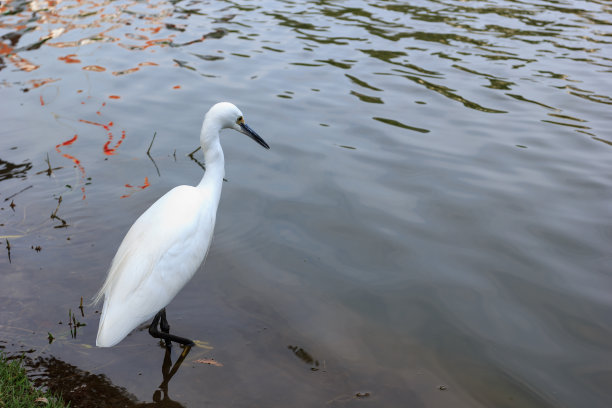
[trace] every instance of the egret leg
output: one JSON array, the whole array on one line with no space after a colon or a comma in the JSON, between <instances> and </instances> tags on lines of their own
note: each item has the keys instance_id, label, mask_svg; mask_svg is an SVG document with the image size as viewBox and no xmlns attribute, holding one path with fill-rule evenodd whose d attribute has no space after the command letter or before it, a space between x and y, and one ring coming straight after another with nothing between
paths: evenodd
<instances>
[{"instance_id":1,"label":"egret leg","mask_svg":"<svg viewBox=\"0 0 612 408\"><path fill-rule=\"evenodd\" d=\"M170 327L166 317L166 311L164 307L159 313L160 313L160 328L162 332L168 334L170 330ZM169 348L171 347L171 342L170 340L166 338L165 341L166 347Z\"/></svg>"},{"instance_id":2,"label":"egret leg","mask_svg":"<svg viewBox=\"0 0 612 408\"><path fill-rule=\"evenodd\" d=\"M195 344L189 339L170 334L169 331L170 327L167 321L165 310L165 308L158 312L155 316L148 330L150 335L156 338L159 338L164 340L166 344L166 347L171 348L171 341L181 344L185 346L194 346ZM158 325L160 326L161 332L158 329Z\"/></svg>"},{"instance_id":3,"label":"egret leg","mask_svg":"<svg viewBox=\"0 0 612 408\"><path fill-rule=\"evenodd\" d=\"M166 316L166 311L164 307L160 312L161 315L160 326L161 331L165 333L169 333L170 329Z\"/></svg>"}]
</instances>

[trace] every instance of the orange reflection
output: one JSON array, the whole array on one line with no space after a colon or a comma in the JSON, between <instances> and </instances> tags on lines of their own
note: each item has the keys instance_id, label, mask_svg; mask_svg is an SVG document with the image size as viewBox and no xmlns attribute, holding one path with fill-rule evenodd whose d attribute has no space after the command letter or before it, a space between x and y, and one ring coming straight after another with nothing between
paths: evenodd
<instances>
[{"instance_id":1,"label":"orange reflection","mask_svg":"<svg viewBox=\"0 0 612 408\"><path fill-rule=\"evenodd\" d=\"M79 59L73 58L76 57L76 54L70 54L63 57L58 57L58 60L61 60L67 63L79 63L81 62Z\"/></svg>"},{"instance_id":2,"label":"orange reflection","mask_svg":"<svg viewBox=\"0 0 612 408\"><path fill-rule=\"evenodd\" d=\"M138 66L133 68L127 69L128 70L116 71L112 72L112 75L117 76L129 74L135 72L139 70Z\"/></svg>"},{"instance_id":3,"label":"orange reflection","mask_svg":"<svg viewBox=\"0 0 612 408\"><path fill-rule=\"evenodd\" d=\"M108 141L104 144L103 149L104 153L107 155L114 155L116 151L116 150L123 142L126 136L126 131L122 130L121 138L118 140L113 148L110 148L109 146L113 139L113 135L112 132L108 132L108 137L109 137Z\"/></svg>"},{"instance_id":4,"label":"orange reflection","mask_svg":"<svg viewBox=\"0 0 612 408\"><path fill-rule=\"evenodd\" d=\"M125 36L127 38L143 41L149 40L149 38L147 36L130 33L126 33Z\"/></svg>"},{"instance_id":5,"label":"orange reflection","mask_svg":"<svg viewBox=\"0 0 612 408\"><path fill-rule=\"evenodd\" d=\"M0 56L4 56L18 69L28 72L38 69L38 65L23 57L20 53L37 50L41 47L64 48L80 47L84 45L104 43L114 43L129 50L144 51L153 47L165 47L174 45L175 33L163 33L165 27L169 26L165 21L173 16L175 9L169 2L146 3L147 11L143 13L141 0L127 0L119 4L112 0L79 0L72 2L61 0L33 0L25 2L13 0L0 1L0 13L3 17L0 27L6 33L0 41ZM39 31L39 42L25 47L17 46L23 31ZM142 66L156 66L154 62L142 62L136 67L112 72L116 76L134 73ZM75 52L67 55L55 57L68 64L77 64L82 62ZM103 72L107 68L97 65L88 65L80 68L88 71ZM190 43L177 44L184 47ZM127 27L130 32L123 32ZM161 35L162 38L153 38Z\"/></svg>"},{"instance_id":6,"label":"orange reflection","mask_svg":"<svg viewBox=\"0 0 612 408\"><path fill-rule=\"evenodd\" d=\"M150 47L158 45L158 46L163 47L167 46L172 44L172 38L164 38L162 39L146 40L144 45L133 45L118 43L118 45L126 49L131 50L144 50Z\"/></svg>"},{"instance_id":7,"label":"orange reflection","mask_svg":"<svg viewBox=\"0 0 612 408\"><path fill-rule=\"evenodd\" d=\"M36 65L25 59L15 54L13 54L9 56L9 61L10 61L18 68L23 71L30 72L39 68L39 65Z\"/></svg>"},{"instance_id":8,"label":"orange reflection","mask_svg":"<svg viewBox=\"0 0 612 408\"><path fill-rule=\"evenodd\" d=\"M76 157L66 153L62 153L61 147L68 146L72 145L78 138L78 136L76 133L72 138L61 143L56 145L56 151L64 157L72 161L79 170L81 177L82 184L81 188L82 194L82 198L84 201L86 197L85 190L85 183L84 181L86 177L86 173L84 168L81 163Z\"/></svg>"},{"instance_id":9,"label":"orange reflection","mask_svg":"<svg viewBox=\"0 0 612 408\"><path fill-rule=\"evenodd\" d=\"M28 82L31 86L34 90L35 89L49 83L55 82L60 80L59 79L45 78L47 79L29 80Z\"/></svg>"},{"instance_id":10,"label":"orange reflection","mask_svg":"<svg viewBox=\"0 0 612 408\"><path fill-rule=\"evenodd\" d=\"M81 119L79 119L80 122L96 126L99 126L108 131L111 129L109 128L113 126L113 122L111 121L107 124L103 124L87 120Z\"/></svg>"},{"instance_id":11,"label":"orange reflection","mask_svg":"<svg viewBox=\"0 0 612 408\"><path fill-rule=\"evenodd\" d=\"M117 150L121 145L126 137L126 131L124 130L121 131L121 136L111 148L114 137L111 127L114 125L113 121L109 121L107 124L101 123L96 122L84 119L79 119L80 122L95 126L101 127L107 131L107 141L103 146L103 150L104 154L108 156L115 155ZM102 115L101 110L106 106L106 102L103 102L100 108L96 113L98 115ZM113 99L119 99L120 96L112 95Z\"/></svg>"},{"instance_id":12,"label":"orange reflection","mask_svg":"<svg viewBox=\"0 0 612 408\"><path fill-rule=\"evenodd\" d=\"M0 55L6 55L10 54L13 50L13 48L5 44L0 42Z\"/></svg>"},{"instance_id":13,"label":"orange reflection","mask_svg":"<svg viewBox=\"0 0 612 408\"><path fill-rule=\"evenodd\" d=\"M75 134L74 137L68 140L63 142L63 143L56 145L56 149L57 149L62 146L67 146L71 145L77 140L78 136L79 135Z\"/></svg>"},{"instance_id":14,"label":"orange reflection","mask_svg":"<svg viewBox=\"0 0 612 408\"><path fill-rule=\"evenodd\" d=\"M39 66L32 63L26 59L17 55L12 47L4 43L0 42L0 56L7 56L9 61L19 69L23 71L29 72L37 69Z\"/></svg>"},{"instance_id":15,"label":"orange reflection","mask_svg":"<svg viewBox=\"0 0 612 408\"><path fill-rule=\"evenodd\" d=\"M96 113L97 115L101 115L101 109L106 106L106 102L103 102L100 108Z\"/></svg>"},{"instance_id":16,"label":"orange reflection","mask_svg":"<svg viewBox=\"0 0 612 408\"><path fill-rule=\"evenodd\" d=\"M106 70L106 68L96 65L90 65L82 67L83 70L98 72L102 72Z\"/></svg>"},{"instance_id":17,"label":"orange reflection","mask_svg":"<svg viewBox=\"0 0 612 408\"><path fill-rule=\"evenodd\" d=\"M137 186L135 187L129 184L125 184L125 187L133 190L130 193L126 194L125 194L120 197L121 199L129 197L133 194L134 191L137 191L137 189L144 189L150 186L150 184L148 178L149 177L145 177L144 184L141 186Z\"/></svg>"}]
</instances>

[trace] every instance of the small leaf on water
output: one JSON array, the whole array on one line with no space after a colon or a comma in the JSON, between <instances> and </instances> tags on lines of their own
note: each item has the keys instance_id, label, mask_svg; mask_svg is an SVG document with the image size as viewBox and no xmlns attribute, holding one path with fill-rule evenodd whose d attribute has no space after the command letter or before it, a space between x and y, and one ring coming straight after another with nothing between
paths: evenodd
<instances>
[{"instance_id":1,"label":"small leaf on water","mask_svg":"<svg viewBox=\"0 0 612 408\"><path fill-rule=\"evenodd\" d=\"M209 350L211 350L215 347L210 346L208 342L206 342L198 340L194 340L196 347L203 348Z\"/></svg>"},{"instance_id":2,"label":"small leaf on water","mask_svg":"<svg viewBox=\"0 0 612 408\"><path fill-rule=\"evenodd\" d=\"M211 366L222 367L223 365L223 364L218 362L213 359L199 359L194 361L196 362L194 363L213 365Z\"/></svg>"}]
</instances>

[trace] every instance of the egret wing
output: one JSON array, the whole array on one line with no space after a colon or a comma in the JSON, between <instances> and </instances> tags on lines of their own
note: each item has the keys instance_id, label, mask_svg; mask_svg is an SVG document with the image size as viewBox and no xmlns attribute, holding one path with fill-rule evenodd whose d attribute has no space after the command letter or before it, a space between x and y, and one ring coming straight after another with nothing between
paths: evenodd
<instances>
[{"instance_id":1,"label":"egret wing","mask_svg":"<svg viewBox=\"0 0 612 408\"><path fill-rule=\"evenodd\" d=\"M156 202L140 216L127 233L114 258L106 281L97 297L106 296L101 318L97 341L98 345L111 346L117 343L139 324L149 319L169 303L183 286L189 281L204 259L211 242L215 221L216 205L209 209L206 204L211 202L204 191L188 186L179 186L170 191Z\"/></svg>"}]
</instances>

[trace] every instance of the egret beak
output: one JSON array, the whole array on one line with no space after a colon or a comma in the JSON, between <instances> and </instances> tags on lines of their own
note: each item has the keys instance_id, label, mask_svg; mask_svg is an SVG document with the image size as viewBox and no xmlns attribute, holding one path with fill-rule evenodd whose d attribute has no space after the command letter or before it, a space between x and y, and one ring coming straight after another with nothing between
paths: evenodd
<instances>
[{"instance_id":1,"label":"egret beak","mask_svg":"<svg viewBox=\"0 0 612 408\"><path fill-rule=\"evenodd\" d=\"M240 129L241 127L241 132L248 136L262 146L267 149L269 149L270 148L268 144L252 129L245 123L244 122L240 123L239 122Z\"/></svg>"}]
</instances>

